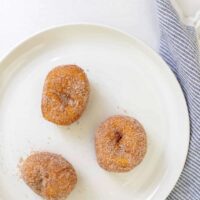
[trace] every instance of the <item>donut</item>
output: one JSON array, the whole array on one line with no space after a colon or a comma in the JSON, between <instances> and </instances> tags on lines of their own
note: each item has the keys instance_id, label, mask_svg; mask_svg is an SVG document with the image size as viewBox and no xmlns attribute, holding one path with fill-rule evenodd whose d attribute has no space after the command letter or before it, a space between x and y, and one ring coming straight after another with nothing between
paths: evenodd
<instances>
[{"instance_id":1,"label":"donut","mask_svg":"<svg viewBox=\"0 0 200 200\"><path fill-rule=\"evenodd\" d=\"M142 125L135 119L131 117L127 116L116 115L110 117L101 124L98 128L96 132L95 139L95 145L97 161L102 168L108 171L113 172L126 172L131 170L140 163L143 159L145 155L147 148L147 140L145 131Z\"/></svg>"},{"instance_id":2,"label":"donut","mask_svg":"<svg viewBox=\"0 0 200 200\"><path fill-rule=\"evenodd\" d=\"M68 125L79 119L86 107L88 101L89 95L89 82L87 77L84 71L79 67L75 65L62 65L55 68L49 72L46 78L43 89L42 100L41 106L43 117L47 120L56 124L61 125Z\"/></svg>"},{"instance_id":3,"label":"donut","mask_svg":"<svg viewBox=\"0 0 200 200\"><path fill-rule=\"evenodd\" d=\"M20 167L21 175L26 184L36 193L45 199L50 200L58 200L66 198L71 192L74 188L77 182L77 178L76 173L72 165L61 156L56 154L54 154L47 152L38 152L31 155L25 160L22 163Z\"/></svg>"}]
</instances>

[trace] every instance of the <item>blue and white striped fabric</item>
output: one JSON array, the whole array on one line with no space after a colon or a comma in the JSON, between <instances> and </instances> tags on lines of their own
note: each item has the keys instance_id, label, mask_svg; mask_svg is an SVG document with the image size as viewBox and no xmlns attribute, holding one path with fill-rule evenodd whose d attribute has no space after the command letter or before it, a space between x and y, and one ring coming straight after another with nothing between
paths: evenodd
<instances>
[{"instance_id":1,"label":"blue and white striped fabric","mask_svg":"<svg viewBox=\"0 0 200 200\"><path fill-rule=\"evenodd\" d=\"M170 0L156 0L159 21L160 25L161 33L160 49L160 53L163 58L170 67L175 74L184 92L187 102L189 110L190 116L190 124L191 128L190 143L189 152L185 166L180 178L175 187L169 196L167 200L200 200L200 72L199 53L196 33L194 28L185 25L181 22L179 17L177 13L171 4Z\"/></svg>"}]
</instances>

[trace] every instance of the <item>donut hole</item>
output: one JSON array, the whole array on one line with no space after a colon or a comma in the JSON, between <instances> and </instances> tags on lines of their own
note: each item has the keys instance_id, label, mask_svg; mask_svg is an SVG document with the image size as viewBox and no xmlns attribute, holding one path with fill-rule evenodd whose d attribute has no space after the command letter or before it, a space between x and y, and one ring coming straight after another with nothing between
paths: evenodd
<instances>
[{"instance_id":1,"label":"donut hole","mask_svg":"<svg viewBox=\"0 0 200 200\"><path fill-rule=\"evenodd\" d=\"M118 144L119 144L122 139L123 136L121 132L117 131L115 133L115 143Z\"/></svg>"},{"instance_id":2,"label":"donut hole","mask_svg":"<svg viewBox=\"0 0 200 200\"><path fill-rule=\"evenodd\" d=\"M60 95L61 104L65 107L69 105L69 106L73 106L74 104L74 100L71 96L70 94L62 93Z\"/></svg>"},{"instance_id":3,"label":"donut hole","mask_svg":"<svg viewBox=\"0 0 200 200\"><path fill-rule=\"evenodd\" d=\"M36 186L36 190L38 193L42 193L47 182L50 178L50 176L48 172L43 169L38 169L37 172L37 179Z\"/></svg>"},{"instance_id":4,"label":"donut hole","mask_svg":"<svg viewBox=\"0 0 200 200\"><path fill-rule=\"evenodd\" d=\"M42 190L44 183L44 179L41 171L39 170L38 169L37 176L37 180L35 184L35 188L38 193L41 193L42 191Z\"/></svg>"},{"instance_id":5,"label":"donut hole","mask_svg":"<svg viewBox=\"0 0 200 200\"><path fill-rule=\"evenodd\" d=\"M65 110L68 106L73 107L77 104L76 103L74 99L72 98L70 94L62 93L59 95L60 103L60 111L62 112L66 111Z\"/></svg>"}]
</instances>

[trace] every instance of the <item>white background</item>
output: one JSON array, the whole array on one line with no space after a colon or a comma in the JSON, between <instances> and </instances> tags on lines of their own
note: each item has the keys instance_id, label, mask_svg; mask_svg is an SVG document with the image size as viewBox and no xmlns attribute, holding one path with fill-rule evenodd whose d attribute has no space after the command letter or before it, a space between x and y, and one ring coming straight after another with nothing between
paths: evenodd
<instances>
[{"instance_id":1,"label":"white background","mask_svg":"<svg viewBox=\"0 0 200 200\"><path fill-rule=\"evenodd\" d=\"M150 46L156 50L158 49L159 31L156 18L155 0L0 0L0 57L7 53L11 48L22 40L35 33L51 26L68 23L75 23L86 22L110 25L132 34L144 41ZM179 4L186 16L193 15L200 7L200 0L177 0Z\"/></svg>"}]
</instances>

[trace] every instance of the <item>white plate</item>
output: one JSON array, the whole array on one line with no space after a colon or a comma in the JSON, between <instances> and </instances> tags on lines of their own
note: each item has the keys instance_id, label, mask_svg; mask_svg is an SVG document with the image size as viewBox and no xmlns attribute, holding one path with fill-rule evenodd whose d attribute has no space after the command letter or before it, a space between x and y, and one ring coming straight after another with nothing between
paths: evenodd
<instances>
[{"instance_id":1,"label":"white plate","mask_svg":"<svg viewBox=\"0 0 200 200\"><path fill-rule=\"evenodd\" d=\"M177 81L167 65L161 60L159 56L141 42L134 38L111 28L94 25L68 25L51 29L35 35L18 46L0 63L0 90L1 94L0 105L0 196L2 200L37 200L41 199L28 188L19 177L18 164L21 158L25 158L32 151L48 151L61 154L73 164L78 174L78 183L68 200L148 200L152 199L157 200L165 199L175 184L183 168L187 153L189 138L189 124L187 108L182 92ZM143 162L131 172L119 174L109 173L100 168L96 161L94 146L94 133L100 122L113 114L124 114L136 117L144 126L148 135L148 151ZM87 73L91 84L91 95L87 109L79 121L68 127L59 127L43 119L40 108L42 89L45 77L55 65L74 63L81 66Z\"/></svg>"}]
</instances>

